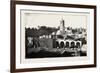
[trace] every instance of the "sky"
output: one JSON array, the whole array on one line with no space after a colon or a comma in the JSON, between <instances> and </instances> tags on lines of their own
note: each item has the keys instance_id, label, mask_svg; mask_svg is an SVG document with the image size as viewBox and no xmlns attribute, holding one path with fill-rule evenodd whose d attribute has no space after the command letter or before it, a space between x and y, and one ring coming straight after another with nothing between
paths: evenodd
<instances>
[{"instance_id":1,"label":"sky","mask_svg":"<svg viewBox=\"0 0 100 73\"><path fill-rule=\"evenodd\" d=\"M56 29L59 25L60 27L60 23L61 19L64 19L65 21L65 27L79 28L83 27L81 28L86 28L87 26L87 15L89 14L83 13L75 13L61 12L53 12L41 11L43 12L39 11L32 11L34 12L29 13L31 12L26 12L23 14L22 15L23 20L25 25L25 27L30 28L28 27L33 28L31 27L37 28L39 26L56 27Z\"/></svg>"}]
</instances>

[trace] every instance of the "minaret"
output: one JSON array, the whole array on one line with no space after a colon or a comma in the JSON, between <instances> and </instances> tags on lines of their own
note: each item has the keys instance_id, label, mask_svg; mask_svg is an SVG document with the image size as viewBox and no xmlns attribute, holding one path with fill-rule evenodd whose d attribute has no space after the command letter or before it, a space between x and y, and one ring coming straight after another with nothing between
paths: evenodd
<instances>
[{"instance_id":1,"label":"minaret","mask_svg":"<svg viewBox=\"0 0 100 73\"><path fill-rule=\"evenodd\" d=\"M65 33L65 21L62 19L60 22L60 31L63 33Z\"/></svg>"}]
</instances>

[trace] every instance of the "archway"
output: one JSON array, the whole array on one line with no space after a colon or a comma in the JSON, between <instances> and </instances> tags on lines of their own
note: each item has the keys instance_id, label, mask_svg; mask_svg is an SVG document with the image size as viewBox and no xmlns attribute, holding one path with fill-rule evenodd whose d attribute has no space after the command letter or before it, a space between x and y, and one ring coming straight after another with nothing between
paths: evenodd
<instances>
[{"instance_id":1,"label":"archway","mask_svg":"<svg viewBox=\"0 0 100 73\"><path fill-rule=\"evenodd\" d=\"M81 45L80 42L76 42L76 48L80 48Z\"/></svg>"},{"instance_id":2,"label":"archway","mask_svg":"<svg viewBox=\"0 0 100 73\"><path fill-rule=\"evenodd\" d=\"M72 40L70 48L74 48L75 46L75 44Z\"/></svg>"},{"instance_id":3,"label":"archway","mask_svg":"<svg viewBox=\"0 0 100 73\"><path fill-rule=\"evenodd\" d=\"M64 47L69 48L69 42L67 40L66 45L66 46Z\"/></svg>"},{"instance_id":4,"label":"archway","mask_svg":"<svg viewBox=\"0 0 100 73\"><path fill-rule=\"evenodd\" d=\"M56 41L56 48L59 48L59 43L60 42Z\"/></svg>"},{"instance_id":5,"label":"archway","mask_svg":"<svg viewBox=\"0 0 100 73\"><path fill-rule=\"evenodd\" d=\"M64 43L63 40L60 44L60 48L64 48Z\"/></svg>"}]
</instances>

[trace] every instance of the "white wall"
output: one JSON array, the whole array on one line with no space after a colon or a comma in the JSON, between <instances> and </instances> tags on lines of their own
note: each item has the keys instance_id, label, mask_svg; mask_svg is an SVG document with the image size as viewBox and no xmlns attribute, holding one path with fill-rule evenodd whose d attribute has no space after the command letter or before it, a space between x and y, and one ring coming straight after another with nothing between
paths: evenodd
<instances>
[{"instance_id":1,"label":"white wall","mask_svg":"<svg viewBox=\"0 0 100 73\"><path fill-rule=\"evenodd\" d=\"M10 70L9 72L10 68L10 0L0 0L0 73L10 73ZM100 56L99 58L100 52L99 54L100 50L100 46L99 45L100 41L99 43L100 38L99 39L98 37L97 42L98 43L97 46L97 68L90 68L74 69L70 69L66 70L68 69L63 70L59 70L47 71L35 72L33 73L47 73L47 72L50 73L62 73L60 72L65 73L99 73L100 71ZM97 29L98 33L97 31L98 36L99 37L100 37L99 31L100 31L100 19L99 21L100 17L100 0L33 0L36 1L40 1L51 2L66 3L85 4L93 5L97 5L97 25L98 23L97 28ZM32 73L34 72L30 72L31 73Z\"/></svg>"}]
</instances>

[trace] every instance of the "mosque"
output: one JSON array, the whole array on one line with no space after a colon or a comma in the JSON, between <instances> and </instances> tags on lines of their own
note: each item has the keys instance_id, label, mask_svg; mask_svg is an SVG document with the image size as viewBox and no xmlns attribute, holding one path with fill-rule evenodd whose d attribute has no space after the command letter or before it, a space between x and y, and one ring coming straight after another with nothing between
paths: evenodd
<instances>
[{"instance_id":1,"label":"mosque","mask_svg":"<svg viewBox=\"0 0 100 73\"><path fill-rule=\"evenodd\" d=\"M45 35L38 37L41 38L48 38L53 39L53 48L76 48L74 47L78 48L82 47L82 41L76 40L76 39L80 37L74 36L73 35L72 32L72 30L67 30L66 26L65 28L65 23L64 19L61 19L60 22L59 30L55 31L57 32L51 32L53 33L49 35ZM74 37L73 38L68 38L71 36L72 36Z\"/></svg>"}]
</instances>

